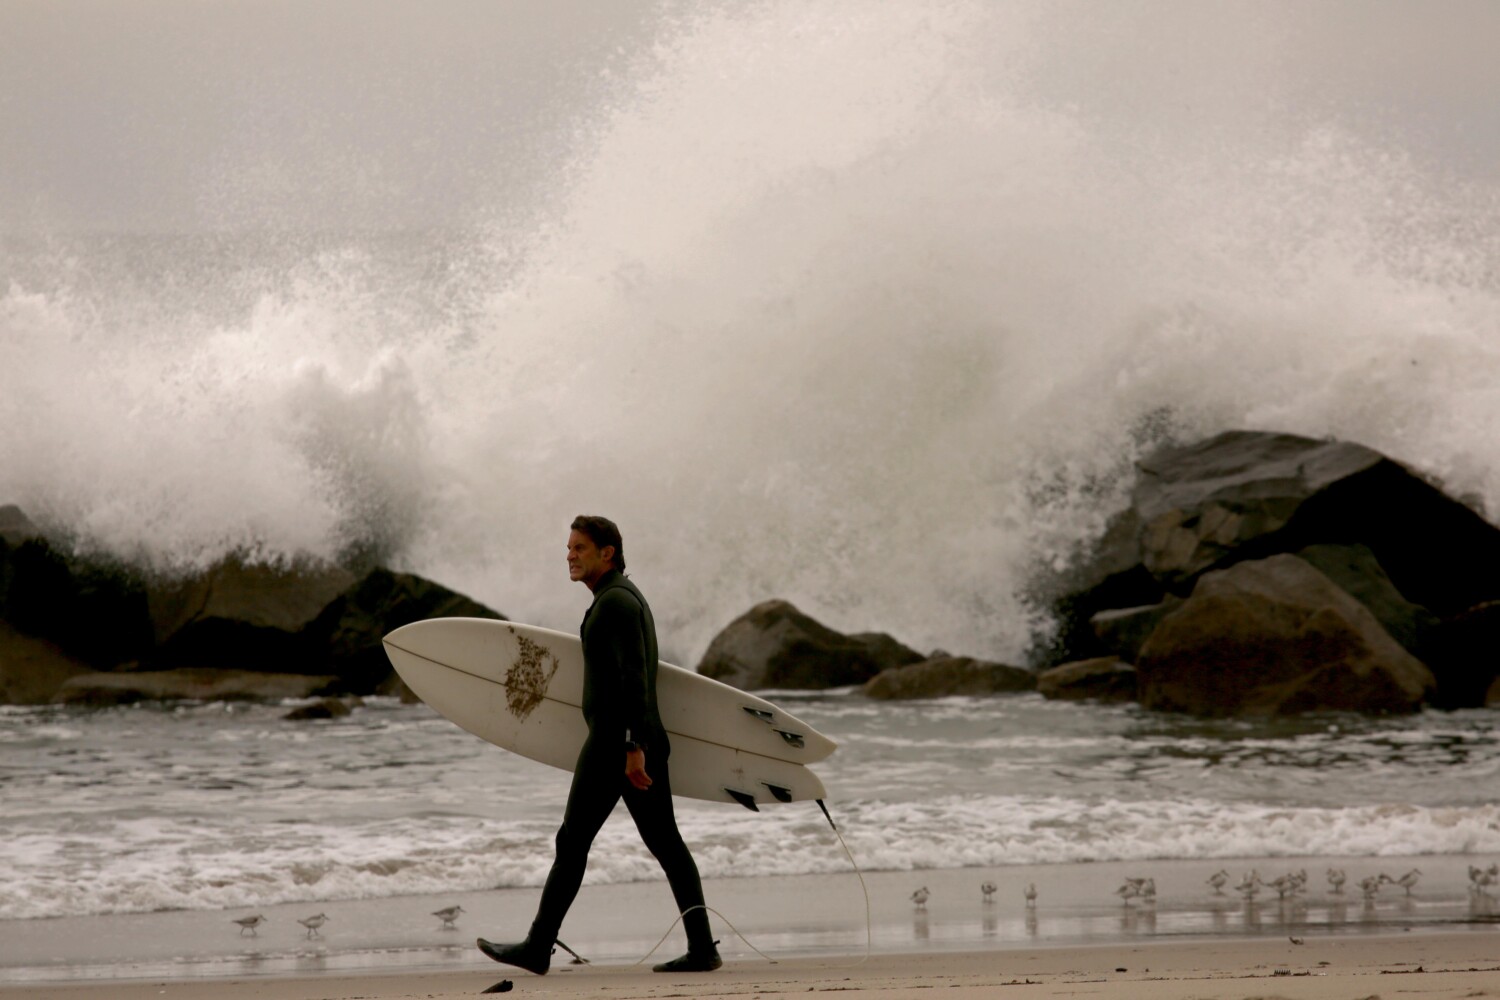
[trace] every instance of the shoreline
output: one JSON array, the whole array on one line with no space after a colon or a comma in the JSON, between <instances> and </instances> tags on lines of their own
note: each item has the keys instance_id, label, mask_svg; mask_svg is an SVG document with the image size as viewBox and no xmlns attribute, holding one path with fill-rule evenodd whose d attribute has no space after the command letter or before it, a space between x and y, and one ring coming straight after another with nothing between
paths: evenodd
<instances>
[{"instance_id":1,"label":"shoreline","mask_svg":"<svg viewBox=\"0 0 1500 1000\"><path fill-rule=\"evenodd\" d=\"M781 962L850 963L863 961L868 941L870 962L979 953L998 956L1094 948L1127 949L1155 945L1286 944L1289 937L1329 943L1384 937L1485 936L1500 943L1500 900L1467 892L1467 866L1480 860L1472 855L1370 858L1305 858L1116 862L866 873L871 916L866 930L864 893L854 873L705 880L712 920L727 966L758 967L757 950ZM0 922L0 992L82 988L92 984L191 983L209 990L222 983L312 977L320 981L420 975L484 977L495 969L474 947L475 936L512 941L525 933L539 888L267 906L263 910L187 911ZM684 940L664 881L584 886L561 937L593 963L587 970L555 965L553 974L582 971L627 975L681 952ZM1310 876L1306 894L1280 901L1272 890L1248 901L1231 892L1215 893L1205 882L1220 867L1231 872L1233 886L1252 867L1267 881L1283 872L1306 868ZM1368 902L1354 885L1362 875L1383 871L1397 877L1413 867L1424 873L1411 895L1392 885ZM1115 891L1126 877L1154 877L1159 896L1152 902L1122 901ZM1327 866L1348 870L1345 893L1333 894L1323 878ZM322 911L330 918L318 936L310 938L296 920ZM233 920L259 911L268 918L255 934L240 934ZM464 907L455 927L445 929L431 911L452 905ZM931 899L919 910L909 898L918 886L930 887ZM1036 906L1024 904L1026 885L1038 886ZM998 889L986 904L979 885L988 880Z\"/></svg>"},{"instance_id":2,"label":"shoreline","mask_svg":"<svg viewBox=\"0 0 1500 1000\"><path fill-rule=\"evenodd\" d=\"M933 988L944 988L943 997L966 999L1006 994L1029 997L1084 995L1102 1000L1124 1000L1149 995L1155 1000L1247 1000L1274 996L1291 1000L1349 1000L1416 991L1433 1000L1491 996L1500 971L1500 932L1488 927L1480 932L1436 931L1308 940L1298 945L1284 938L1158 941L1077 946L874 955L867 961L850 961L848 957L793 958L775 963L732 961L716 973L665 975L628 967L598 966L557 969L542 978L491 963L488 968L248 977L208 980L152 979L122 982L21 985L0 989L7 996L56 1000L153 1000L164 996L208 1000L371 1000L473 996L510 981L514 991L559 998L691 997L787 997L815 992L866 992L884 998L931 997Z\"/></svg>"}]
</instances>

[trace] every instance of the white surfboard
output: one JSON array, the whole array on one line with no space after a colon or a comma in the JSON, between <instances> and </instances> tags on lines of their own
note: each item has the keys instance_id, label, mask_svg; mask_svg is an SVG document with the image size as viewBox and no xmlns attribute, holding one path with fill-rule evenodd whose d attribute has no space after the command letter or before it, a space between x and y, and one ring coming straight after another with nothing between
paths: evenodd
<instances>
[{"instance_id":1,"label":"white surfboard","mask_svg":"<svg viewBox=\"0 0 1500 1000\"><path fill-rule=\"evenodd\" d=\"M441 618L415 622L392 631L382 640L392 664L410 689L431 707L467 731L491 743L537 761L571 771L588 733L581 709L584 668L581 640L576 635L505 621L471 618ZM736 802L753 809L763 804L822 799L827 795L821 782L805 765L824 759L837 748L834 742L771 703L704 676L663 662L658 669L658 707L671 743L671 783L674 794L711 801Z\"/></svg>"}]
</instances>

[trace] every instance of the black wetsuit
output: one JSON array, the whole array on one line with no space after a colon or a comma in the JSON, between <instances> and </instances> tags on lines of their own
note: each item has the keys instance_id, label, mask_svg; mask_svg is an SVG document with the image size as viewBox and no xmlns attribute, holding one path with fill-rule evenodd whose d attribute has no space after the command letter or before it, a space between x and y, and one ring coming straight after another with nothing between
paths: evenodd
<instances>
[{"instance_id":1,"label":"black wetsuit","mask_svg":"<svg viewBox=\"0 0 1500 1000\"><path fill-rule=\"evenodd\" d=\"M556 858L548 876L529 938L530 942L552 944L580 886L592 841L622 796L645 844L665 870L680 913L690 910L683 919L691 952L712 951L713 943L697 867L678 830L673 809L668 761L670 746L657 709L656 690L658 651L654 620L646 600L632 582L614 569L601 576L580 629L586 665L582 709L590 732L577 761L563 822L556 836ZM624 774L626 739L644 748L651 786L643 791L632 786Z\"/></svg>"}]
</instances>

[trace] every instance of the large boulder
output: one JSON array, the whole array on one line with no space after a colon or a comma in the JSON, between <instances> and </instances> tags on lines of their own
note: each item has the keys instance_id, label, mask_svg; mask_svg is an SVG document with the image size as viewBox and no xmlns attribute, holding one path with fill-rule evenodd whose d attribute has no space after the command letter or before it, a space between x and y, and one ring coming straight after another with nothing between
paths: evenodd
<instances>
[{"instance_id":1,"label":"large boulder","mask_svg":"<svg viewBox=\"0 0 1500 1000\"><path fill-rule=\"evenodd\" d=\"M328 564L298 564L252 563L231 556L200 575L151 587L150 598L153 626L159 645L141 661L150 670L196 667L302 673L326 672L304 642L303 631L356 579L344 568Z\"/></svg>"},{"instance_id":2,"label":"large boulder","mask_svg":"<svg viewBox=\"0 0 1500 1000\"><path fill-rule=\"evenodd\" d=\"M1301 558L1287 553L1204 574L1183 606L1164 618L1142 648L1137 664L1140 702L1144 707L1209 716L1289 714L1322 710L1344 710L1370 713L1409 712L1418 709L1434 684L1432 673L1394 640L1364 606Z\"/></svg>"},{"instance_id":3,"label":"large boulder","mask_svg":"<svg viewBox=\"0 0 1500 1000\"><path fill-rule=\"evenodd\" d=\"M918 662L925 657L882 634L844 635L822 625L785 600L771 600L759 604L734 621L712 640L698 667L698 672L745 690L770 688L819 689L865 683L883 670Z\"/></svg>"},{"instance_id":4,"label":"large boulder","mask_svg":"<svg viewBox=\"0 0 1500 1000\"><path fill-rule=\"evenodd\" d=\"M1440 622L1439 618L1425 608L1410 602L1398 591L1370 549L1363 544L1347 545L1320 544L1303 548L1296 554L1365 606L1393 638L1416 657L1424 661Z\"/></svg>"},{"instance_id":5,"label":"large boulder","mask_svg":"<svg viewBox=\"0 0 1500 1000\"><path fill-rule=\"evenodd\" d=\"M1319 544L1366 545L1403 598L1443 618L1500 596L1500 532L1477 513L1393 460L1360 445L1263 432L1231 431L1185 447L1163 449L1141 461L1132 506L1141 523L1142 565L1169 588L1182 594L1203 571Z\"/></svg>"},{"instance_id":6,"label":"large boulder","mask_svg":"<svg viewBox=\"0 0 1500 1000\"><path fill-rule=\"evenodd\" d=\"M870 697L884 700L933 698L960 695L983 695L1032 691L1036 686L1036 677L1031 671L1018 667L964 657L945 656L882 671L864 685L864 693Z\"/></svg>"},{"instance_id":7,"label":"large boulder","mask_svg":"<svg viewBox=\"0 0 1500 1000\"><path fill-rule=\"evenodd\" d=\"M19 632L0 621L0 704L33 705L49 703L68 679L91 671L92 667L64 653L55 643Z\"/></svg>"},{"instance_id":8,"label":"large boulder","mask_svg":"<svg viewBox=\"0 0 1500 1000\"><path fill-rule=\"evenodd\" d=\"M93 673L71 677L62 686L53 700L62 704L102 707L149 701L241 701L274 702L290 699L305 699L330 691L337 683L336 677L251 671L186 668L160 671Z\"/></svg>"},{"instance_id":9,"label":"large boulder","mask_svg":"<svg viewBox=\"0 0 1500 1000\"><path fill-rule=\"evenodd\" d=\"M1438 707L1453 709L1485 706L1500 675L1500 601L1484 603L1443 621L1430 635L1424 660L1436 676L1438 689L1431 699Z\"/></svg>"},{"instance_id":10,"label":"large boulder","mask_svg":"<svg viewBox=\"0 0 1500 1000\"><path fill-rule=\"evenodd\" d=\"M358 694L398 692L400 688L392 684L393 670L381 642L383 636L396 628L420 620L443 617L472 617L505 620L505 616L459 593L416 575L377 568L339 595L305 629L304 638L309 657L322 670L338 674L347 689Z\"/></svg>"},{"instance_id":11,"label":"large boulder","mask_svg":"<svg viewBox=\"0 0 1500 1000\"><path fill-rule=\"evenodd\" d=\"M105 558L86 559L52 543L15 504L0 506L0 617L24 633L48 640L68 655L100 669L140 657L152 644L145 591L137 576L121 565Z\"/></svg>"},{"instance_id":12,"label":"large boulder","mask_svg":"<svg viewBox=\"0 0 1500 1000\"><path fill-rule=\"evenodd\" d=\"M1133 666L1115 657L1102 657L1061 665L1045 671L1037 677L1037 691L1046 698L1056 700L1087 700L1105 702L1130 702L1137 699L1137 672Z\"/></svg>"},{"instance_id":13,"label":"large boulder","mask_svg":"<svg viewBox=\"0 0 1500 1000\"><path fill-rule=\"evenodd\" d=\"M1182 604L1182 598L1170 596L1165 601L1146 606L1113 609L1096 613L1089 620L1097 640L1112 654L1104 659L1121 659L1134 662L1142 645L1163 619ZM1099 658L1089 657L1090 662Z\"/></svg>"}]
</instances>

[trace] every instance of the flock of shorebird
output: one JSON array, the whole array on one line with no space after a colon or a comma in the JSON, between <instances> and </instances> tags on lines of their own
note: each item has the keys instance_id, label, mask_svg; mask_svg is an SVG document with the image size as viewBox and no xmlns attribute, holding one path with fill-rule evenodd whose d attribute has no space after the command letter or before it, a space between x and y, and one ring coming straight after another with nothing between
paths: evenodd
<instances>
[{"instance_id":1,"label":"flock of shorebird","mask_svg":"<svg viewBox=\"0 0 1500 1000\"><path fill-rule=\"evenodd\" d=\"M1253 901L1263 889L1276 892L1280 901L1305 893L1309 877L1304 868L1265 881L1253 868L1232 889L1240 893L1247 902ZM1422 876L1420 869L1413 868L1398 877L1383 873L1369 875L1355 882L1366 900L1374 900L1384 885L1400 886L1408 897ZM1115 893L1127 907L1136 901L1147 904L1156 901L1157 887L1152 877L1127 877ZM1469 866L1470 894L1488 896L1492 887L1500 885L1500 862L1485 868ZM1330 867L1325 871L1330 894L1343 894L1348 877L1344 870ZM1232 878L1228 871L1220 869L1205 881L1215 894L1223 895ZM925 885L912 892L910 898L918 911L925 911L931 892ZM993 903L997 888L994 882L986 881L980 885L983 903ZM1027 884L1024 890L1025 906L1032 908L1036 906L1037 890L1035 884Z\"/></svg>"},{"instance_id":2,"label":"flock of shorebird","mask_svg":"<svg viewBox=\"0 0 1500 1000\"><path fill-rule=\"evenodd\" d=\"M455 905L430 913L441 921L441 927L445 929L455 929L457 916L465 912L461 906ZM307 929L307 938L320 936L318 929L331 918L322 912L305 918L298 918L297 922ZM256 927L268 921L261 913L249 917L235 918L230 922L238 924L242 937L247 931L253 936L257 934Z\"/></svg>"},{"instance_id":3,"label":"flock of shorebird","mask_svg":"<svg viewBox=\"0 0 1500 1000\"><path fill-rule=\"evenodd\" d=\"M1247 902L1255 899L1262 889L1274 890L1282 900L1305 891L1309 876L1304 868L1266 881L1253 868L1233 887ZM1423 873L1414 868L1397 878L1384 873L1367 876L1356 882L1366 900L1374 900L1383 885L1401 886L1409 896ZM1137 900L1146 903L1154 902L1158 892L1152 877L1127 877L1115 893L1126 906ZM1469 866L1470 893L1488 896L1492 886L1500 885L1500 862L1485 868ZM1330 868L1325 872L1331 894L1343 894L1348 877L1344 869ZM464 912L461 906L453 906L431 912L444 929L453 929L458 916ZM307 929L307 938L319 936L318 929L330 918L325 914L319 913L296 921ZM1227 870L1220 869L1205 881L1216 894L1222 895L1231 878ZM242 935L247 932L254 935L258 926L267 920L262 914L234 919ZM918 911L925 911L931 892L925 885L911 893L910 899ZM998 888L991 880L980 884L982 903L992 904ZM1022 891L1027 908L1035 908L1038 893L1035 884L1028 883Z\"/></svg>"}]
</instances>

